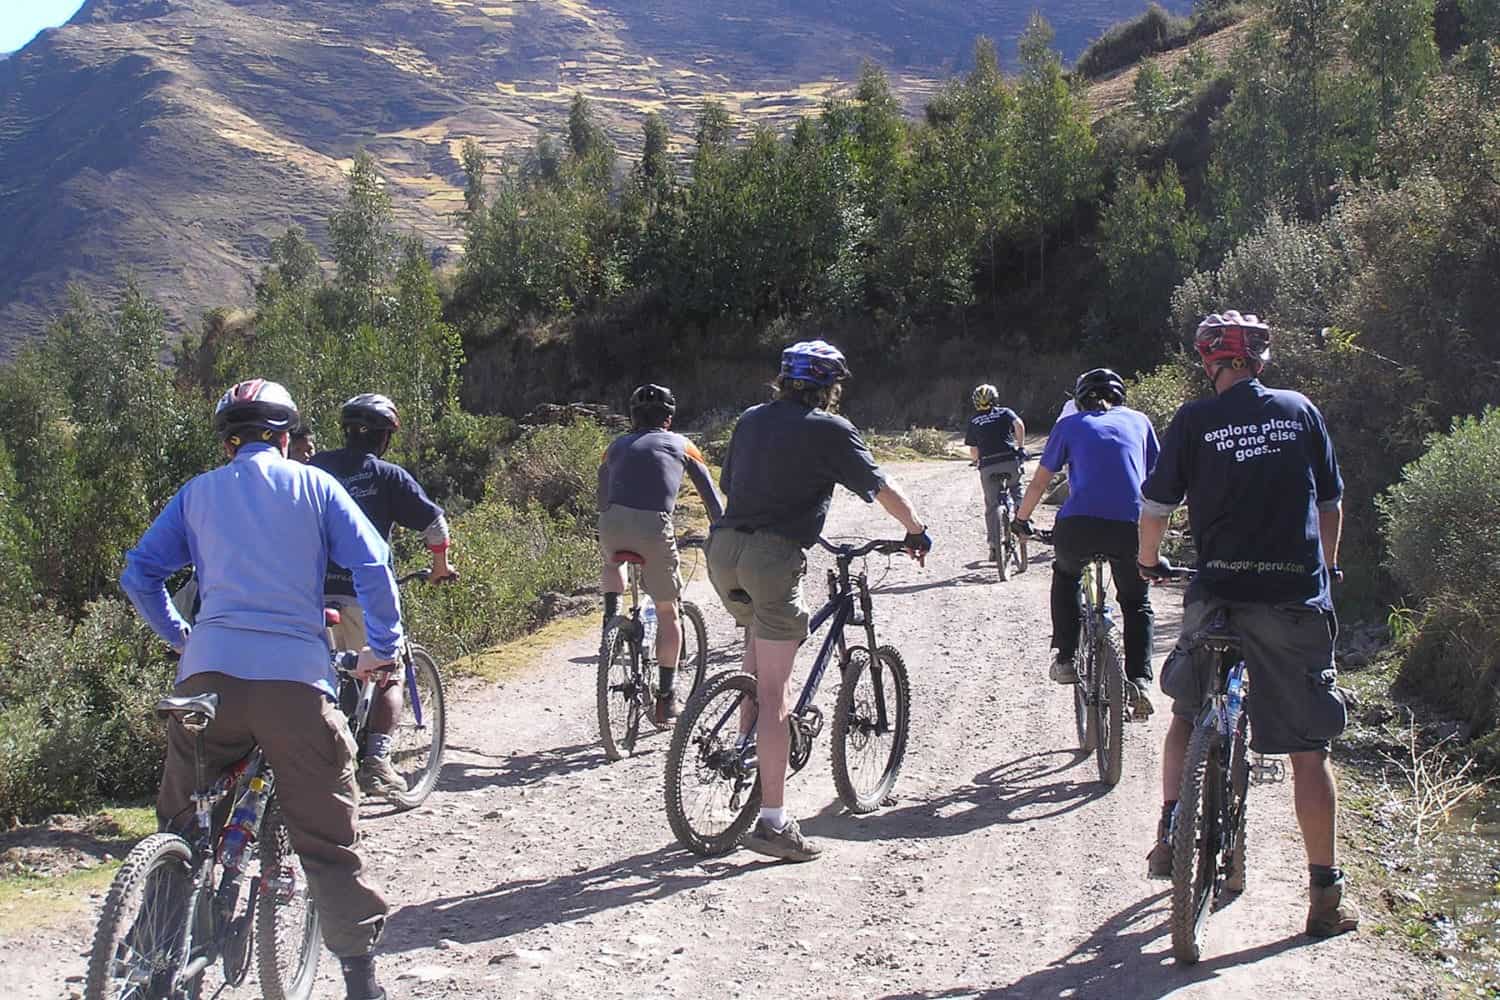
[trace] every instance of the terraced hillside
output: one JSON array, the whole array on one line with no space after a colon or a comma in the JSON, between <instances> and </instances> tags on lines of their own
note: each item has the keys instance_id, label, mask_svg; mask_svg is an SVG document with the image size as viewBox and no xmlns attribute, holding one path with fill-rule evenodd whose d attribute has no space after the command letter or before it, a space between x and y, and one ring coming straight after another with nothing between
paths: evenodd
<instances>
[{"instance_id":1,"label":"terraced hillside","mask_svg":"<svg viewBox=\"0 0 1500 1000\"><path fill-rule=\"evenodd\" d=\"M559 129L573 93L590 96L621 146L634 144L643 113L660 110L683 133L706 96L721 100L745 122L783 120L815 108L869 57L886 64L899 91L915 108L943 76L959 68L979 33L1011 40L1034 5L999 0L421 0L90 0L69 25L45 34L0 66L0 352L33 335L73 279L97 289L131 271L184 323L208 306L242 299L272 237L294 221L316 231L342 187L342 171L357 148L368 147L383 164L402 219L437 247L453 242L452 209L460 203L458 150L465 138L476 137L492 152L533 141L538 129ZM1051 0L1060 43L1070 51L1135 4L1104 0L1081 4Z\"/></svg>"}]
</instances>

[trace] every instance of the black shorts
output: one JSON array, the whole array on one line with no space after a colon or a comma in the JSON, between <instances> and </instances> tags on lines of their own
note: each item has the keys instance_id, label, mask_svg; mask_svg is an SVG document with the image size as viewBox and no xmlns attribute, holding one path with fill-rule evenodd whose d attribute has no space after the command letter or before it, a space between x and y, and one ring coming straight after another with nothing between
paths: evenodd
<instances>
[{"instance_id":1,"label":"black shorts","mask_svg":"<svg viewBox=\"0 0 1500 1000\"><path fill-rule=\"evenodd\" d=\"M1337 624L1333 614L1316 608L1207 600L1193 600L1184 606L1182 637L1163 665L1160 676L1161 691L1173 698L1173 714L1194 720L1200 712L1207 691L1211 690L1213 657L1207 650L1189 648L1193 636L1205 627L1216 609L1227 608L1229 625L1240 635L1249 676L1249 708L1252 748L1260 753L1281 754L1329 750L1331 740L1341 734L1346 724L1346 707L1337 686L1333 655Z\"/></svg>"}]
</instances>

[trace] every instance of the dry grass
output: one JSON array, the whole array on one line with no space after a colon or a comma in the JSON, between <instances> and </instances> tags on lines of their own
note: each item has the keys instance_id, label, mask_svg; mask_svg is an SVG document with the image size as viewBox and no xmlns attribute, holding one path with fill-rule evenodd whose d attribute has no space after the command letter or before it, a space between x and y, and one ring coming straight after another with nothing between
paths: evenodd
<instances>
[{"instance_id":1,"label":"dry grass","mask_svg":"<svg viewBox=\"0 0 1500 1000\"><path fill-rule=\"evenodd\" d=\"M1384 783L1389 803L1408 820L1414 843L1419 845L1447 821L1454 810L1464 803L1482 796L1488 785L1487 780L1473 776L1475 762L1472 758L1458 764L1452 752L1455 737L1450 736L1425 747L1421 746L1414 717L1409 717L1406 755L1399 757L1388 753L1382 754L1391 767L1385 773ZM1392 769L1401 778L1400 782L1393 785L1390 779Z\"/></svg>"}]
</instances>

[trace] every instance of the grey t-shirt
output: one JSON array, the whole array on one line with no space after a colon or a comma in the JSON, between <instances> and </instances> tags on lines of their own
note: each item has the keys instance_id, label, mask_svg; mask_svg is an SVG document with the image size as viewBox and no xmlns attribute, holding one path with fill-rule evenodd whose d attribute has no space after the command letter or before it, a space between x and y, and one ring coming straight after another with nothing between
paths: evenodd
<instances>
[{"instance_id":1,"label":"grey t-shirt","mask_svg":"<svg viewBox=\"0 0 1500 1000\"><path fill-rule=\"evenodd\" d=\"M726 495L726 511L717 527L771 532L797 541L805 548L814 545L822 530L835 485L841 485L870 503L886 480L856 429L845 418L786 399L749 408L741 417L733 433L719 480Z\"/></svg>"},{"instance_id":2,"label":"grey t-shirt","mask_svg":"<svg viewBox=\"0 0 1500 1000\"><path fill-rule=\"evenodd\" d=\"M684 436L661 428L627 433L613 440L604 453L598 476L599 506L601 510L616 504L629 508L670 514L674 512L683 474L687 472L704 501L711 521L716 520L721 512L709 471L700 450Z\"/></svg>"}]
</instances>

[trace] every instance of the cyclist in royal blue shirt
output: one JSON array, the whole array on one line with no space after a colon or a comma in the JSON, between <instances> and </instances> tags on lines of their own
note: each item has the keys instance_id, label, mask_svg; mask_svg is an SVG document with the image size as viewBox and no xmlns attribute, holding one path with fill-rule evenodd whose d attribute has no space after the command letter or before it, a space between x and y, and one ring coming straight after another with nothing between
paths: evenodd
<instances>
[{"instance_id":1,"label":"cyclist in royal blue shirt","mask_svg":"<svg viewBox=\"0 0 1500 1000\"><path fill-rule=\"evenodd\" d=\"M450 533L444 512L403 467L381 460L401 422L394 401L378 393L361 393L344 402L339 414L346 442L343 448L316 453L309 462L337 478L375 527L378 534L388 542L395 524L422 533L433 558L428 583L440 583L457 577L449 561ZM399 674L383 678L369 712L366 740L358 775L363 790L388 797L406 792L406 783L390 762L391 742L402 709L402 680ZM360 649L365 643L365 623L355 596L350 571L334 562L329 563L324 600L340 612L340 623L334 627L334 641L338 648Z\"/></svg>"},{"instance_id":2,"label":"cyclist in royal blue shirt","mask_svg":"<svg viewBox=\"0 0 1500 1000\"><path fill-rule=\"evenodd\" d=\"M1025 424L1014 410L999 405L999 392L993 384L982 384L974 389L971 398L976 412L968 421L965 438L971 460L979 470L984 506L984 516L990 561L997 561L1005 556L998 551L1001 528L997 512L1003 492L1009 494L1011 511L1018 509L1023 494L1022 467L1025 456ZM1027 566L1025 538L1018 539L1021 559L1017 572L1024 572Z\"/></svg>"},{"instance_id":3,"label":"cyclist in royal blue shirt","mask_svg":"<svg viewBox=\"0 0 1500 1000\"><path fill-rule=\"evenodd\" d=\"M259 744L276 776L276 794L316 905L326 945L342 960L348 1000L381 1000L372 954L389 909L367 877L358 850L358 817L353 748L346 720L333 701L336 684L324 633L323 579L330 556L349 568L368 624L369 646L360 652L356 673L366 678L392 663L402 636L399 600L386 546L340 483L321 471L287 459L288 433L299 417L287 390L273 382L255 379L234 385L220 400L213 420L230 462L189 481L170 501L126 558L121 587L153 630L181 654L174 693L185 697L217 692L220 701L214 722L201 737L206 774L217 774ZM194 738L175 725L169 732L168 752L157 805L161 828L174 830L191 813L196 785ZM191 628L173 606L164 583L189 563L197 568L202 606Z\"/></svg>"},{"instance_id":4,"label":"cyclist in royal blue shirt","mask_svg":"<svg viewBox=\"0 0 1500 1000\"><path fill-rule=\"evenodd\" d=\"M1336 861L1336 789L1329 753L1331 742L1345 728L1346 708L1337 686L1333 655L1337 627L1330 595L1330 578L1338 578L1337 556L1342 524L1342 483L1331 439L1319 410L1301 393L1263 386L1258 377L1270 357L1271 331L1255 316L1229 311L1204 318L1194 342L1216 397L1183 405L1167 430L1159 463L1144 485L1138 556L1141 576L1152 580L1164 574L1160 545L1170 513L1186 498L1199 572L1185 598L1181 641L1162 668L1162 690L1173 697L1173 718L1163 750L1163 806L1156 843L1147 858L1150 877L1171 878L1170 834L1189 738L1212 679L1206 676L1207 658L1193 656L1188 641L1222 608L1241 639L1254 694L1248 701L1253 748L1265 754L1289 754L1293 772L1295 808L1309 863L1310 902L1305 931L1322 938L1356 929L1360 918Z\"/></svg>"},{"instance_id":5,"label":"cyclist in royal blue shirt","mask_svg":"<svg viewBox=\"0 0 1500 1000\"><path fill-rule=\"evenodd\" d=\"M1136 553L1136 526L1140 513L1140 485L1157 460L1158 444L1150 419L1124 405L1127 393L1122 378L1112 370L1100 368L1082 374L1075 383L1076 412L1057 423L1050 434L1037 470L1017 512L1015 528L1022 535L1031 534L1030 518L1055 473L1067 466L1069 495L1058 514L1054 528L1054 557L1051 593L1052 645L1056 652L1049 667L1049 677L1060 684L1076 683L1075 659L1082 617L1080 582L1090 557L1107 555L1124 621L1124 646L1127 687L1135 719L1145 719L1154 711L1150 696L1153 672L1150 657L1154 616L1147 587L1133 564Z\"/></svg>"}]
</instances>

